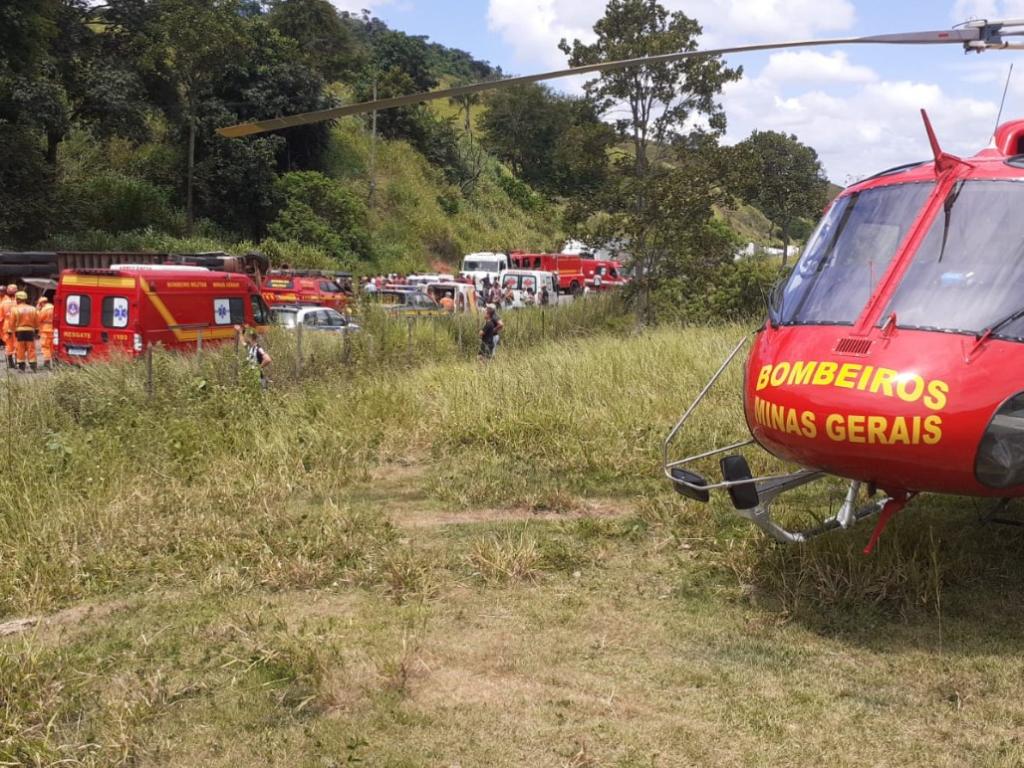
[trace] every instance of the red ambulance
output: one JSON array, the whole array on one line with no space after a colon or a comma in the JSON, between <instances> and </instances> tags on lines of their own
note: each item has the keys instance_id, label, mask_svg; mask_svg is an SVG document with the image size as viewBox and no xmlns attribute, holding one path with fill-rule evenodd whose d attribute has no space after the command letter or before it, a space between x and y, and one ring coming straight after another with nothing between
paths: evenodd
<instances>
[{"instance_id":1,"label":"red ambulance","mask_svg":"<svg viewBox=\"0 0 1024 768\"><path fill-rule=\"evenodd\" d=\"M169 349L194 350L201 345L214 344L234 339L236 326L247 326L262 331L270 324L270 313L256 283L245 274L207 270L201 267L160 265L128 265L101 269L66 270L61 273L55 299L53 344L55 357L64 362L85 362L109 357L116 350L136 357L148 347L157 344Z\"/></svg>"}]
</instances>

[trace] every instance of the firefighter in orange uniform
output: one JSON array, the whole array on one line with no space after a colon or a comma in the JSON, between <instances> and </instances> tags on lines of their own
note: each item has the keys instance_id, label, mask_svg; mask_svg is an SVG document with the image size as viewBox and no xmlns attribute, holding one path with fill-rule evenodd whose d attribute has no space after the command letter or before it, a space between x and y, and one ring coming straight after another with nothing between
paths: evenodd
<instances>
[{"instance_id":1,"label":"firefighter in orange uniform","mask_svg":"<svg viewBox=\"0 0 1024 768\"><path fill-rule=\"evenodd\" d=\"M29 304L27 293L23 291L18 291L15 296L17 304L8 312L8 326L13 330L16 344L15 354L18 366L21 371L26 371L26 361L30 366L32 371L36 372L36 339L39 329L38 313L35 307Z\"/></svg>"},{"instance_id":2,"label":"firefighter in orange uniform","mask_svg":"<svg viewBox=\"0 0 1024 768\"><path fill-rule=\"evenodd\" d=\"M15 296L17 291L17 286L14 284L9 284L6 288L5 292L0 300L0 334L2 334L2 341L5 351L9 368L15 368L15 346L13 331L10 331L8 325L8 319L10 311L16 304Z\"/></svg>"},{"instance_id":3,"label":"firefighter in orange uniform","mask_svg":"<svg viewBox=\"0 0 1024 768\"><path fill-rule=\"evenodd\" d=\"M48 369L52 367L53 325L53 319L54 307L49 301L46 296L42 296L37 303L40 342L43 366Z\"/></svg>"}]
</instances>

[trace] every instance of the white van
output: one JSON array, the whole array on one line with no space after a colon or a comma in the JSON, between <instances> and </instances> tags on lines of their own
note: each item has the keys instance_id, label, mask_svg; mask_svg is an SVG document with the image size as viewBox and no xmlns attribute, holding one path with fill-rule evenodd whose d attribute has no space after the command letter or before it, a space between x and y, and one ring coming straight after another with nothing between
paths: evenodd
<instances>
[{"instance_id":1,"label":"white van","mask_svg":"<svg viewBox=\"0 0 1024 768\"><path fill-rule=\"evenodd\" d=\"M508 269L509 265L508 257L505 253L489 252L479 252L466 255L463 260L460 275L471 279L478 290L482 290L484 277L488 277L491 283L498 279L501 272Z\"/></svg>"},{"instance_id":2,"label":"white van","mask_svg":"<svg viewBox=\"0 0 1024 768\"><path fill-rule=\"evenodd\" d=\"M547 287L550 298L549 304L557 304L557 278L552 272L533 270L512 269L502 271L498 280L503 293L507 287L512 289L514 298L511 308L517 308L525 306L530 302L526 301L529 291L533 292L535 306L540 304L540 296L543 288Z\"/></svg>"}]
</instances>

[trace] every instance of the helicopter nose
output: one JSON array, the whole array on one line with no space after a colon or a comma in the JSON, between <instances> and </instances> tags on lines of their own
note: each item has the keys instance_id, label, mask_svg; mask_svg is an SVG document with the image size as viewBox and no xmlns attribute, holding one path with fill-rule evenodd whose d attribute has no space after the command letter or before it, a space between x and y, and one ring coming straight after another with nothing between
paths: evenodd
<instances>
[{"instance_id":1,"label":"helicopter nose","mask_svg":"<svg viewBox=\"0 0 1024 768\"><path fill-rule=\"evenodd\" d=\"M994 413L1012 392L1007 392L1007 381L1024 381L1024 346L1000 341L973 359L965 360L966 337L936 332L902 330L888 338L866 338L860 354L841 353L835 327L785 327L762 332L754 343L746 374L745 406L747 422L755 439L772 453L806 466L849 478L872 482L888 490L926 490L994 495L993 489L980 481L975 472L975 454ZM988 469L1006 476L1008 466L1024 465L1024 415L1024 400L1019 423L1014 415L1014 435L1021 434L1019 445L1004 438L994 444ZM995 345L1006 347L1015 354L1001 354Z\"/></svg>"}]
</instances>

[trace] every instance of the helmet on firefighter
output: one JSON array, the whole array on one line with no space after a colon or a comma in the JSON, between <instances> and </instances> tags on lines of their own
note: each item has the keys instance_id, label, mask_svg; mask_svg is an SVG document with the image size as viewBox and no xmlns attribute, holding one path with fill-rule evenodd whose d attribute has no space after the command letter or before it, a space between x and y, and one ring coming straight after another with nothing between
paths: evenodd
<instances>
[{"instance_id":1,"label":"helmet on firefighter","mask_svg":"<svg viewBox=\"0 0 1024 768\"><path fill-rule=\"evenodd\" d=\"M24 291L17 291L15 295L15 299L21 301L27 301L28 297L27 293Z\"/></svg>"},{"instance_id":2,"label":"helmet on firefighter","mask_svg":"<svg viewBox=\"0 0 1024 768\"><path fill-rule=\"evenodd\" d=\"M12 283L7 285L6 290L6 294L13 296L17 293L17 285Z\"/></svg>"},{"instance_id":3,"label":"helmet on firefighter","mask_svg":"<svg viewBox=\"0 0 1024 768\"><path fill-rule=\"evenodd\" d=\"M44 295L39 298L37 302L37 306L42 306L48 303L49 302L48 298Z\"/></svg>"}]
</instances>

